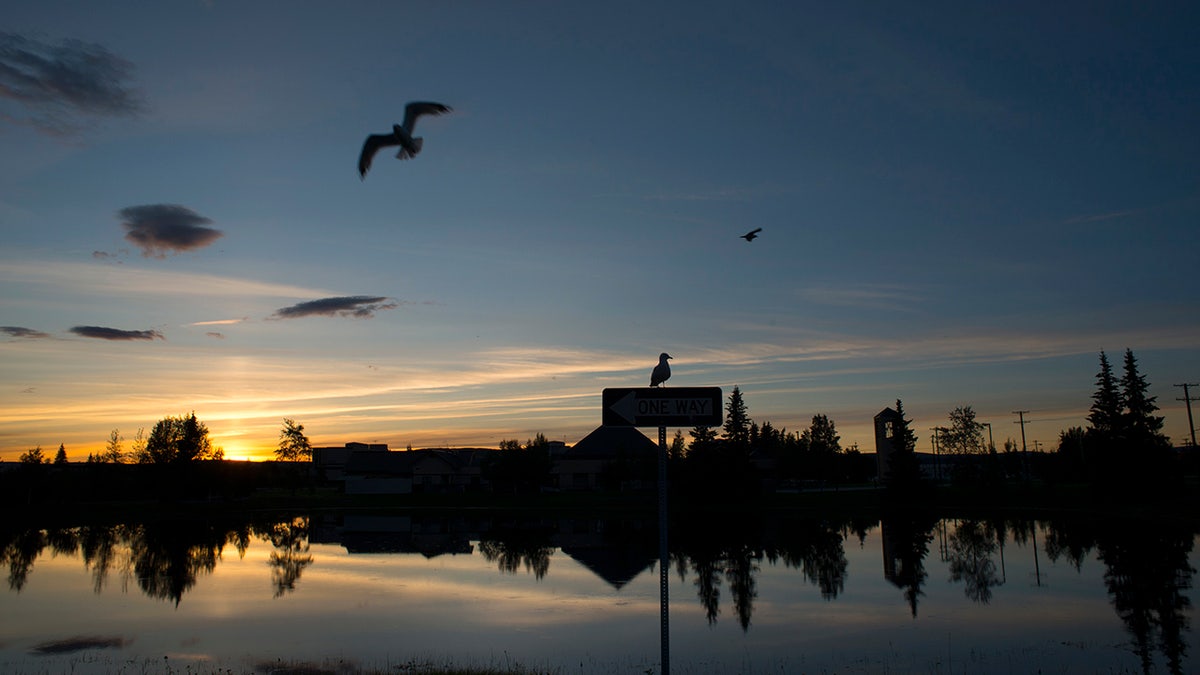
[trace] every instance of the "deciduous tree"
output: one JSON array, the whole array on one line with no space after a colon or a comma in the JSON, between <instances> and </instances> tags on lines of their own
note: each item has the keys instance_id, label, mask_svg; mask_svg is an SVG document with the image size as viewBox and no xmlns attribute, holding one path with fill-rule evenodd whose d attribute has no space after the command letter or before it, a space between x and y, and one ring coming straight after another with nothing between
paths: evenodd
<instances>
[{"instance_id":1,"label":"deciduous tree","mask_svg":"<svg viewBox=\"0 0 1200 675\"><path fill-rule=\"evenodd\" d=\"M104 451L96 460L102 463L123 463L125 460L125 455L123 447L123 438L116 427L111 432Z\"/></svg>"},{"instance_id":2,"label":"deciduous tree","mask_svg":"<svg viewBox=\"0 0 1200 675\"><path fill-rule=\"evenodd\" d=\"M949 453L963 455L982 454L985 450L982 431L983 425L975 421L976 414L972 407L970 405L957 407L949 413L950 427L941 435L941 448Z\"/></svg>"},{"instance_id":3,"label":"deciduous tree","mask_svg":"<svg viewBox=\"0 0 1200 675\"><path fill-rule=\"evenodd\" d=\"M552 466L552 460L549 454L549 441L539 432L533 440L528 440L524 447L515 439L502 440L499 445L499 450L486 460L482 468L484 475L496 490L517 492L526 491L536 491L549 482Z\"/></svg>"},{"instance_id":4,"label":"deciduous tree","mask_svg":"<svg viewBox=\"0 0 1200 675\"><path fill-rule=\"evenodd\" d=\"M186 416L164 418L155 425L146 441L145 457L150 463L161 464L188 464L197 460L222 459L223 452L212 447L207 426L197 420L194 412Z\"/></svg>"},{"instance_id":5,"label":"deciduous tree","mask_svg":"<svg viewBox=\"0 0 1200 675\"><path fill-rule=\"evenodd\" d=\"M836 457L841 450L840 445L840 437L837 433L833 422L825 414L818 414L813 417L809 428L802 433L801 440L802 447L806 449L810 465L821 480L830 480L834 478Z\"/></svg>"},{"instance_id":6,"label":"deciduous tree","mask_svg":"<svg viewBox=\"0 0 1200 675\"><path fill-rule=\"evenodd\" d=\"M276 458L282 461L312 461L312 447L308 438L304 433L304 428L302 424L297 424L294 420L285 418L283 428L280 433L278 445L275 451Z\"/></svg>"}]
</instances>

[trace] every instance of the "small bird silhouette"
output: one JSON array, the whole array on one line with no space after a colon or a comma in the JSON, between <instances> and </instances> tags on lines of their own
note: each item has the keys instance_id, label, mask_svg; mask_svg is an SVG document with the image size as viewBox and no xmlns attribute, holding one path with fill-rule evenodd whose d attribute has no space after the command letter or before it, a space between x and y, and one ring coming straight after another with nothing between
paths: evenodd
<instances>
[{"instance_id":1,"label":"small bird silhouette","mask_svg":"<svg viewBox=\"0 0 1200 675\"><path fill-rule=\"evenodd\" d=\"M423 138L412 136L416 121L422 115L438 115L453 111L450 107L440 103L430 102L411 102L406 105L402 124L393 126L393 132L386 134L373 134L368 136L364 143L358 162L358 168L361 178L365 179L365 175L370 167L374 156L379 149L387 146L400 145L400 150L396 156L399 159L408 159L416 156L422 148Z\"/></svg>"},{"instance_id":2,"label":"small bird silhouette","mask_svg":"<svg viewBox=\"0 0 1200 675\"><path fill-rule=\"evenodd\" d=\"M758 233L762 231L761 226L743 235L740 235L740 238L744 238L747 242L751 242L757 237Z\"/></svg>"},{"instance_id":3,"label":"small bird silhouette","mask_svg":"<svg viewBox=\"0 0 1200 675\"><path fill-rule=\"evenodd\" d=\"M671 371L667 361L673 357L664 352L660 354L658 363L653 369L650 380L650 386L653 387L659 386L671 377Z\"/></svg>"}]
</instances>

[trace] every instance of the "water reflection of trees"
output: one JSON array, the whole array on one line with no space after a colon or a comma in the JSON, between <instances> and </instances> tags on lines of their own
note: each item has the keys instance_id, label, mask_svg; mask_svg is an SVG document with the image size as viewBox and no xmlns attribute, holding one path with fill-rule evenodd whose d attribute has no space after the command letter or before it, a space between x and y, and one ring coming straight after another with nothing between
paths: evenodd
<instances>
[{"instance_id":1,"label":"water reflection of trees","mask_svg":"<svg viewBox=\"0 0 1200 675\"><path fill-rule=\"evenodd\" d=\"M766 529L751 522L696 519L680 524L677 534L673 529L673 565L681 580L690 580L710 625L718 622L723 584L727 587L734 612L742 629L748 632L758 595L757 578L763 559L773 565L779 563L799 570L805 579L817 586L823 599L832 600L844 590L847 562L843 547L843 525L836 523L797 519Z\"/></svg>"},{"instance_id":2,"label":"water reflection of trees","mask_svg":"<svg viewBox=\"0 0 1200 675\"><path fill-rule=\"evenodd\" d=\"M1119 528L1109 527L1100 532L1097 541L1098 556L1107 566L1104 578L1113 606L1133 640L1133 649L1140 659L1145 673L1154 671L1153 655L1156 646L1161 650L1171 673L1182 673L1186 647L1185 635L1190 627L1187 612L1190 608L1190 601L1186 594L1196 570L1187 563L1194 543L1191 533L1169 524L1156 523Z\"/></svg>"},{"instance_id":3,"label":"water reflection of trees","mask_svg":"<svg viewBox=\"0 0 1200 675\"><path fill-rule=\"evenodd\" d=\"M953 583L962 583L965 597L987 604L1006 582L1005 546L1014 543L1033 555L1038 585L1042 583L1039 555L1082 572L1086 564L1104 564L1104 586L1147 673L1153 670L1158 657L1172 673L1182 673L1189 630L1190 591L1195 570L1189 566L1195 532L1191 524L1056 517L1038 522L1030 518L977 518L949 521L926 515L903 514L872 521L805 518L800 516L724 518L691 516L671 524L671 565L680 580L689 584L710 625L719 622L723 602L745 632L749 630L759 598L758 578L764 565L781 565L796 570L827 601L836 601L846 588L848 566L845 543L856 535L861 543L876 523L881 529L884 577L901 591L914 619L928 579L928 558L934 543ZM315 562L309 546L312 527L307 517L250 522L171 521L40 529L0 524L0 564L7 568L8 588L20 593L27 585L39 557L45 554L79 556L91 577L93 592L100 593L115 578L123 591L133 586L148 596L178 605L204 575L211 574L232 548L241 557L256 538L272 545L267 564L275 598L296 590L304 572ZM618 589L653 564L657 557L654 525L635 518L602 521L538 519L533 522L466 522L472 532L479 532L479 553L503 573L529 572L540 580L548 576L551 557L560 548ZM413 532L423 528L414 515Z\"/></svg>"},{"instance_id":4,"label":"water reflection of trees","mask_svg":"<svg viewBox=\"0 0 1200 675\"><path fill-rule=\"evenodd\" d=\"M307 554L308 518L298 518L290 521L256 525L240 521L233 524L218 524L200 521L158 521L140 524L92 525L68 528L38 529L16 529L0 532L0 563L8 567L9 589L19 592L24 588L38 558L48 549L55 555L79 555L91 576L94 593L101 593L114 571L120 576L122 590L127 590L130 581L135 580L138 588L149 597L179 604L185 593L195 586L199 577L213 572L230 545L242 558L254 538L270 541L276 548L269 562L278 596L293 588L303 569L313 562Z\"/></svg>"},{"instance_id":5,"label":"water reflection of trees","mask_svg":"<svg viewBox=\"0 0 1200 675\"><path fill-rule=\"evenodd\" d=\"M974 520L967 520L959 523L948 539L948 561L951 581L964 581L964 591L967 597L974 601L987 604L992 597L993 588L1003 583L994 557L1000 549L1000 538L997 531L987 523Z\"/></svg>"},{"instance_id":6,"label":"water reflection of trees","mask_svg":"<svg viewBox=\"0 0 1200 675\"><path fill-rule=\"evenodd\" d=\"M550 532L543 528L504 528L490 533L479 544L479 550L484 559L497 565L501 573L516 574L523 565L527 572L532 572L538 580L544 578L549 570L550 558L554 551Z\"/></svg>"},{"instance_id":7,"label":"water reflection of trees","mask_svg":"<svg viewBox=\"0 0 1200 675\"><path fill-rule=\"evenodd\" d=\"M1017 545L1031 544L1038 586L1042 584L1038 555L1037 537L1039 525L1045 539L1041 549L1051 562L1063 561L1079 572L1093 554L1105 565L1104 582L1113 607L1131 638L1131 646L1145 673L1156 672L1155 653L1160 652L1170 674L1184 673L1191 603L1187 594L1196 570L1189 565L1195 534L1193 525L1171 521L1073 518L1056 518L1040 523L1027 519L960 521L946 537L945 553L953 581L964 581L967 596L979 602L988 602L995 586L1003 583L1004 545L1009 536Z\"/></svg>"},{"instance_id":8,"label":"water reflection of trees","mask_svg":"<svg viewBox=\"0 0 1200 675\"><path fill-rule=\"evenodd\" d=\"M297 517L290 520L271 525L265 535L274 548L270 555L268 563L271 569L271 578L275 589L274 597L278 598L287 593L295 590L296 583L305 569L313 563L313 557L309 552L309 518Z\"/></svg>"},{"instance_id":9,"label":"water reflection of trees","mask_svg":"<svg viewBox=\"0 0 1200 675\"><path fill-rule=\"evenodd\" d=\"M905 515L885 518L881 521L881 533L884 563L884 578L904 591L904 597L913 618L917 618L919 600L924 594L922 589L928 577L924 561L929 552L929 545L934 540L933 531L937 523L935 518L918 515Z\"/></svg>"}]
</instances>

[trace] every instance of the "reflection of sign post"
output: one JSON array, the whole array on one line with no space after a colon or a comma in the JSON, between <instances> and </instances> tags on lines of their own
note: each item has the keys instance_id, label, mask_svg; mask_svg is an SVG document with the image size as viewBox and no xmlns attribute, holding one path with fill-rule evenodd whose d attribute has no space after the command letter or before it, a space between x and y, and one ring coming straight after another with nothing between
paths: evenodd
<instances>
[{"instance_id":1,"label":"reflection of sign post","mask_svg":"<svg viewBox=\"0 0 1200 675\"><path fill-rule=\"evenodd\" d=\"M602 423L607 426L672 427L720 426L722 422L722 390L718 387L644 387L640 388L604 388L602 395Z\"/></svg>"},{"instance_id":2,"label":"reflection of sign post","mask_svg":"<svg viewBox=\"0 0 1200 675\"><path fill-rule=\"evenodd\" d=\"M660 570L660 641L661 651L660 672L666 675L670 672L669 657L669 556L667 526L667 453L666 430L668 426L680 427L717 426L722 425L722 393L719 387L646 387L640 388L607 388L602 391L602 425L610 426L658 427L659 450L658 465L659 566Z\"/></svg>"}]
</instances>

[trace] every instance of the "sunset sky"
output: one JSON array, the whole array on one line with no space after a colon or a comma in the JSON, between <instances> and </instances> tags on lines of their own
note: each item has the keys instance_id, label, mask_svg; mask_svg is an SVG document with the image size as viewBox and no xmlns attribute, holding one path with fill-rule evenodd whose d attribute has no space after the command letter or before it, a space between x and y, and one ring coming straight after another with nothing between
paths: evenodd
<instances>
[{"instance_id":1,"label":"sunset sky","mask_svg":"<svg viewBox=\"0 0 1200 675\"><path fill-rule=\"evenodd\" d=\"M832 418L845 445L873 451L871 416L902 398L923 451L955 406L971 405L999 443L1021 435L1014 410L1027 410L1027 441L1051 448L1064 428L1084 425L1102 349L1117 368L1131 347L1176 443L1189 434L1181 383L1200 382L1200 5L1127 3L389 2L46 2L7 3L0 41L0 460L38 446L82 462L116 427L127 440L165 416L196 413L229 458L269 457L285 417L297 420L316 445L382 441L394 447L495 446L543 434L571 445L599 425L604 387L645 386L662 350L673 355L671 386L740 386L752 419L799 432L819 413ZM454 112L419 120L424 151L408 162L381 151L364 181L355 167L366 134L388 132L410 100L441 101ZM738 237L761 226L753 243Z\"/></svg>"}]
</instances>

